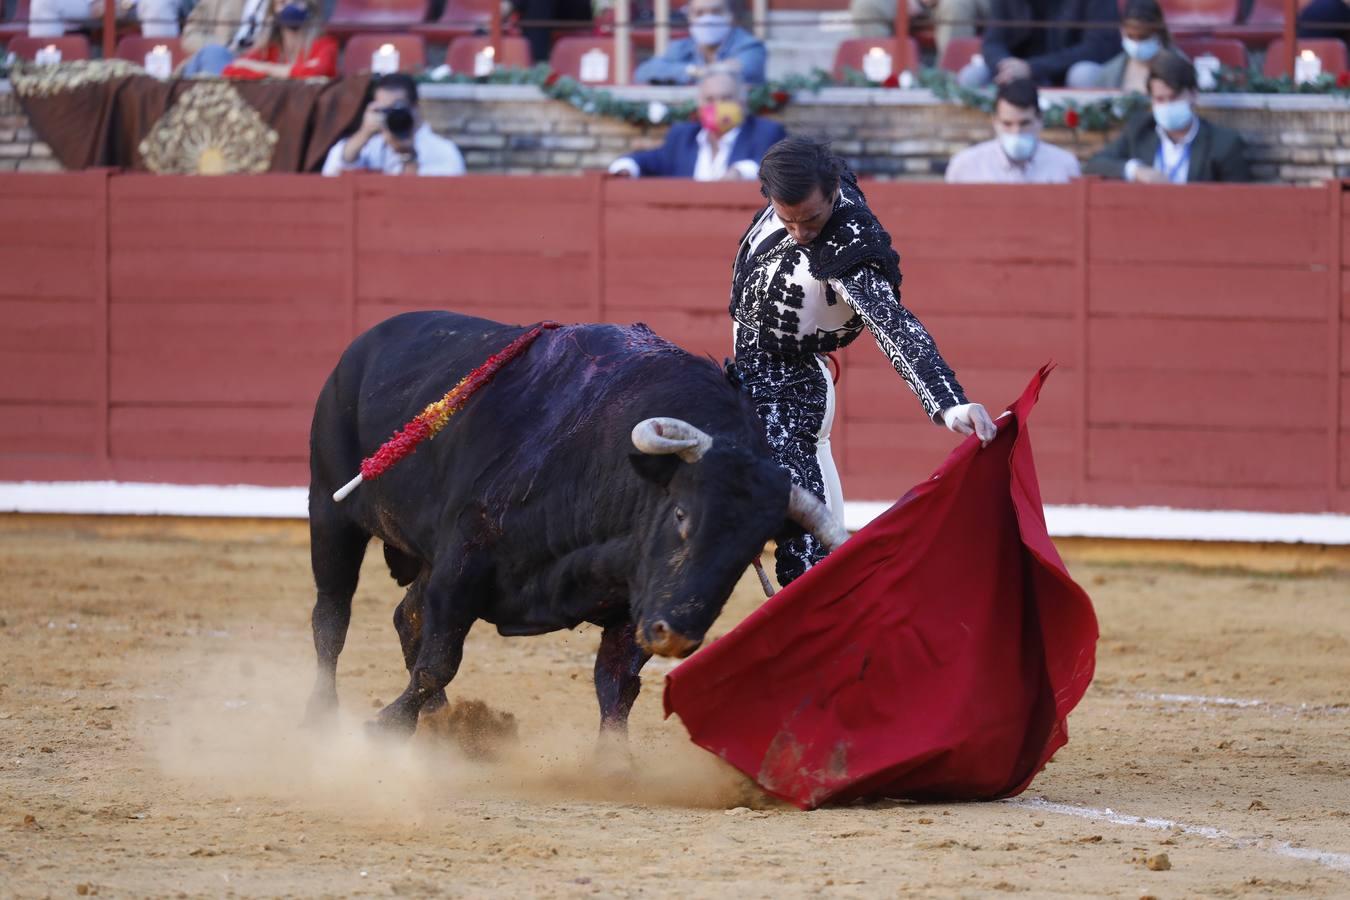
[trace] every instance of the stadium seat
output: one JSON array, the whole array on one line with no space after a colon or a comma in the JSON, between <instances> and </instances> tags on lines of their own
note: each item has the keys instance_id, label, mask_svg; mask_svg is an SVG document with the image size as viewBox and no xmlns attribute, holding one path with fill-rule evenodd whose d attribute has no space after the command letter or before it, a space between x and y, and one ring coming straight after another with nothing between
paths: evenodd
<instances>
[{"instance_id":1,"label":"stadium seat","mask_svg":"<svg viewBox=\"0 0 1350 900\"><path fill-rule=\"evenodd\" d=\"M115 51L114 57L144 66L146 56L157 46L166 46L172 55L172 64L175 70L187 57L178 38L155 38L138 35L126 35L119 39Z\"/></svg>"},{"instance_id":2,"label":"stadium seat","mask_svg":"<svg viewBox=\"0 0 1350 900\"><path fill-rule=\"evenodd\" d=\"M945 71L954 73L958 72L968 64L973 56L981 52L981 39L977 37L958 37L951 40L943 54L938 67Z\"/></svg>"},{"instance_id":3,"label":"stadium seat","mask_svg":"<svg viewBox=\"0 0 1350 900\"><path fill-rule=\"evenodd\" d=\"M1335 76L1350 69L1350 62L1347 58L1346 44L1337 38L1304 38L1296 41L1296 54L1300 55L1310 50L1321 60L1323 73ZM1273 77L1283 74L1284 39L1280 38L1272 42L1267 49L1263 72L1268 77Z\"/></svg>"},{"instance_id":4,"label":"stadium seat","mask_svg":"<svg viewBox=\"0 0 1350 900\"><path fill-rule=\"evenodd\" d=\"M70 34L60 37L35 38L22 35L8 39L7 50L20 59L33 60L38 51L50 45L54 45L61 51L62 61L87 60L91 57L89 40L83 35Z\"/></svg>"},{"instance_id":5,"label":"stadium seat","mask_svg":"<svg viewBox=\"0 0 1350 900\"><path fill-rule=\"evenodd\" d=\"M1246 17L1237 25L1230 28L1219 28L1214 30L1214 36L1240 39L1249 49L1262 49L1282 35L1284 18L1284 0L1254 0ZM1298 6L1300 10L1308 5L1312 0L1298 0Z\"/></svg>"},{"instance_id":6,"label":"stadium seat","mask_svg":"<svg viewBox=\"0 0 1350 900\"><path fill-rule=\"evenodd\" d=\"M427 0L337 0L331 16L325 27L326 33L341 38L365 32L384 30L404 30L425 21L427 11Z\"/></svg>"},{"instance_id":7,"label":"stadium seat","mask_svg":"<svg viewBox=\"0 0 1350 900\"><path fill-rule=\"evenodd\" d=\"M552 70L562 75L571 77L588 84L612 84L614 79L614 42L612 38L602 38L590 36L568 36L560 39L554 44L549 60L549 65ZM583 71L583 57L594 51L598 51L606 55L607 63L604 68L605 76L602 80L593 73Z\"/></svg>"},{"instance_id":8,"label":"stadium seat","mask_svg":"<svg viewBox=\"0 0 1350 900\"><path fill-rule=\"evenodd\" d=\"M1176 38L1176 45L1179 50L1192 60L1205 55L1211 55L1219 59L1223 66L1235 69L1246 70L1249 64L1246 46L1240 41L1232 38L1218 38L1182 35Z\"/></svg>"},{"instance_id":9,"label":"stadium seat","mask_svg":"<svg viewBox=\"0 0 1350 900\"><path fill-rule=\"evenodd\" d=\"M891 38L862 38L844 40L838 47L834 61L833 74L836 79L842 78L846 69L850 69L860 72L864 71L864 59L873 48L879 48L885 53L894 56L895 50L895 40ZM909 70L916 73L919 69L919 48L916 40L909 37ZM890 68L895 71L893 61Z\"/></svg>"},{"instance_id":10,"label":"stadium seat","mask_svg":"<svg viewBox=\"0 0 1350 900\"><path fill-rule=\"evenodd\" d=\"M451 41L458 37L486 34L490 30L494 0L447 0L440 16L433 22L414 26L412 30L437 44Z\"/></svg>"},{"instance_id":11,"label":"stadium seat","mask_svg":"<svg viewBox=\"0 0 1350 900\"><path fill-rule=\"evenodd\" d=\"M1237 21L1239 14L1239 0L1161 0L1161 4L1168 29L1174 33L1209 33L1216 29L1231 26Z\"/></svg>"},{"instance_id":12,"label":"stadium seat","mask_svg":"<svg viewBox=\"0 0 1350 900\"><path fill-rule=\"evenodd\" d=\"M635 48L653 49L655 45L655 27L648 22L636 24L630 28L631 42ZM606 9L597 14L594 20L595 26L595 33L600 36L611 37L614 33L614 14L612 9ZM671 29L670 36L671 41L682 39L688 37L687 29Z\"/></svg>"},{"instance_id":13,"label":"stadium seat","mask_svg":"<svg viewBox=\"0 0 1350 900\"><path fill-rule=\"evenodd\" d=\"M30 8L30 0L18 0L13 17L0 22L0 43L10 38L27 34L28 21ZM3 4L0 4L0 18L3 18Z\"/></svg>"},{"instance_id":14,"label":"stadium seat","mask_svg":"<svg viewBox=\"0 0 1350 900\"><path fill-rule=\"evenodd\" d=\"M398 72L417 73L426 68L426 45L422 35L399 33L360 33L349 38L344 47L339 72L343 76L372 71L372 56L385 44L393 45L398 54L399 59Z\"/></svg>"},{"instance_id":15,"label":"stadium seat","mask_svg":"<svg viewBox=\"0 0 1350 900\"><path fill-rule=\"evenodd\" d=\"M454 39L449 45L446 56L446 63L454 74L474 75L474 61L478 54L490 45L490 38L483 36L462 36ZM529 68L531 64L529 44L524 38L516 36L503 37L499 57L495 61L497 68Z\"/></svg>"}]
</instances>

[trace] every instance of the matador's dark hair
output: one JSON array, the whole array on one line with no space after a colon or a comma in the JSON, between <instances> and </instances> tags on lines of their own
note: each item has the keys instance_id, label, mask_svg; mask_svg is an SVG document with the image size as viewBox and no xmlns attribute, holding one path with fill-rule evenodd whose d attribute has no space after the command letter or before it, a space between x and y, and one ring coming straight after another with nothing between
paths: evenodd
<instances>
[{"instance_id":1,"label":"matador's dark hair","mask_svg":"<svg viewBox=\"0 0 1350 900\"><path fill-rule=\"evenodd\" d=\"M831 152L829 143L803 137L787 137L772 145L761 162L759 172L762 195L767 199L791 205L798 204L811 195L814 188L819 187L824 197L830 198L838 187L841 174L848 169L845 161Z\"/></svg>"}]
</instances>

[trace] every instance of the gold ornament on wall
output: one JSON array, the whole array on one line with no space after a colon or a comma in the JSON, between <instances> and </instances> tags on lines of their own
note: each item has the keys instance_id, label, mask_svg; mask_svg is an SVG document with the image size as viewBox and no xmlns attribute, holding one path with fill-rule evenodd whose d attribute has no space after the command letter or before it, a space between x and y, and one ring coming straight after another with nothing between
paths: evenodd
<instances>
[{"instance_id":1,"label":"gold ornament on wall","mask_svg":"<svg viewBox=\"0 0 1350 900\"><path fill-rule=\"evenodd\" d=\"M186 90L140 143L139 150L147 168L157 174L200 174L205 175L259 173L269 170L278 135L228 82L201 82Z\"/></svg>"}]
</instances>

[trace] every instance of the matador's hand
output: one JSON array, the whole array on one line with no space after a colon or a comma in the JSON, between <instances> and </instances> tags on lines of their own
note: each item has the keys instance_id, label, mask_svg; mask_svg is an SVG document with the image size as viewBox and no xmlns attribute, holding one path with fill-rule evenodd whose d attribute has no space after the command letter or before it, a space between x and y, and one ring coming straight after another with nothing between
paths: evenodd
<instances>
[{"instance_id":1,"label":"matador's hand","mask_svg":"<svg viewBox=\"0 0 1350 900\"><path fill-rule=\"evenodd\" d=\"M988 446L997 433L997 426L983 405L975 402L951 407L942 411L943 423L952 431L965 435L976 434L984 446Z\"/></svg>"}]
</instances>

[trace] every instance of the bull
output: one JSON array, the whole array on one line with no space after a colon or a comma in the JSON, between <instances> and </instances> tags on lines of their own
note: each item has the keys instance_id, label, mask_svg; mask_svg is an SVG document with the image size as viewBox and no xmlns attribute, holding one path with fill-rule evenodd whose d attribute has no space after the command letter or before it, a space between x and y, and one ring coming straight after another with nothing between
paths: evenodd
<instances>
[{"instance_id":1,"label":"bull","mask_svg":"<svg viewBox=\"0 0 1350 900\"><path fill-rule=\"evenodd\" d=\"M546 331L518 358L504 367L433 440L340 503L331 496L389 435L527 329L452 313L419 311L391 318L359 336L344 353L319 393L312 425L309 506L312 566L318 594L311 619L319 672L306 717L321 722L337 710L336 666L346 638L360 568L371 537L380 538L390 573L407 592L393 615L410 681L401 695L378 713L374 728L396 734L411 734L421 714L439 707L461 662L465 637L478 619L490 623L504 636L536 635L591 622L603 629L593 672L603 733L623 733L640 685L639 671L652 654L683 658L699 646L742 574L772 537L788 528L806 528L832 547L846 535L825 507L773 461L751 401L714 362L689 354L642 326L576 325Z\"/></svg>"}]
</instances>

